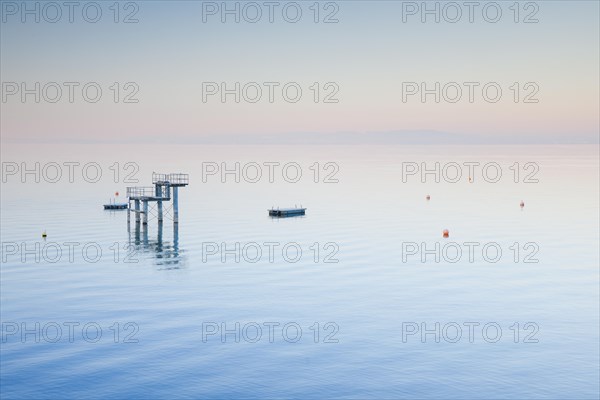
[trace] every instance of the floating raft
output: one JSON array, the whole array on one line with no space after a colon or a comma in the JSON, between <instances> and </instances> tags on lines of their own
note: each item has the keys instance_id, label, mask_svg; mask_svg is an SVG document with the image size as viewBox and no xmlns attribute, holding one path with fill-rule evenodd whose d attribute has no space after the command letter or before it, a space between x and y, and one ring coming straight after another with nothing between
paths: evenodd
<instances>
[{"instance_id":1,"label":"floating raft","mask_svg":"<svg viewBox=\"0 0 600 400\"><path fill-rule=\"evenodd\" d=\"M282 209L272 209L268 210L269 212L269 216L278 217L285 217L298 216L305 215L306 208L286 208Z\"/></svg>"},{"instance_id":2,"label":"floating raft","mask_svg":"<svg viewBox=\"0 0 600 400\"><path fill-rule=\"evenodd\" d=\"M109 204L104 204L104 206L103 206L105 210L120 210L129 208L127 203L111 203Z\"/></svg>"}]
</instances>

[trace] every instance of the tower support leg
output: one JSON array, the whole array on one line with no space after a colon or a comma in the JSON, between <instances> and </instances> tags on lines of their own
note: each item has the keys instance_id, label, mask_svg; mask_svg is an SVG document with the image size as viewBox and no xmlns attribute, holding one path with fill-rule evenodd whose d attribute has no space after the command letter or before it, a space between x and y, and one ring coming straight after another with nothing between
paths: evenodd
<instances>
[{"instance_id":1,"label":"tower support leg","mask_svg":"<svg viewBox=\"0 0 600 400\"><path fill-rule=\"evenodd\" d=\"M144 210L143 217L143 225L147 225L148 221L148 202L149 201L145 200L143 202L143 212Z\"/></svg>"},{"instance_id":2,"label":"tower support leg","mask_svg":"<svg viewBox=\"0 0 600 400\"><path fill-rule=\"evenodd\" d=\"M158 200L157 202L158 218L158 222L163 222L163 204L162 200Z\"/></svg>"},{"instance_id":3,"label":"tower support leg","mask_svg":"<svg viewBox=\"0 0 600 400\"><path fill-rule=\"evenodd\" d=\"M140 200L134 200L135 214L135 221L136 223L140 223Z\"/></svg>"},{"instance_id":4,"label":"tower support leg","mask_svg":"<svg viewBox=\"0 0 600 400\"><path fill-rule=\"evenodd\" d=\"M178 213L179 215L178 206L178 187L176 186L174 187L173 188L173 221L176 225L178 222Z\"/></svg>"}]
</instances>

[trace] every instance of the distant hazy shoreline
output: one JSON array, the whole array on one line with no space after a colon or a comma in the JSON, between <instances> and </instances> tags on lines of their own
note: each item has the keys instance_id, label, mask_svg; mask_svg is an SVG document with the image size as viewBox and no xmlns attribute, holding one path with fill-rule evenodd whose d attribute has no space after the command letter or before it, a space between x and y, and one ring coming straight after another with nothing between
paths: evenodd
<instances>
[{"instance_id":1,"label":"distant hazy shoreline","mask_svg":"<svg viewBox=\"0 0 600 400\"><path fill-rule=\"evenodd\" d=\"M356 132L324 133L305 132L273 134L252 134L172 135L168 133L160 136L148 136L141 138L131 138L120 140L108 140L98 137L92 139L84 138L53 137L49 138L39 137L22 139L10 138L2 138L1 143L14 143L99 144L125 144L129 143L144 144L176 144L237 145L488 145L583 144L599 144L600 134L574 134L570 136L559 135L519 134L501 135L470 135L431 131L391 131L389 132L374 132L360 133Z\"/></svg>"}]
</instances>

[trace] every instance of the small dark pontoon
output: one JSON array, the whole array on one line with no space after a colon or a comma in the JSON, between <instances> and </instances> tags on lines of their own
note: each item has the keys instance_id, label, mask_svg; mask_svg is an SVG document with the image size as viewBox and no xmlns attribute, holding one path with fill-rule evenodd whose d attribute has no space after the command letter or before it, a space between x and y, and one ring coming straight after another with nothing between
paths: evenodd
<instances>
[{"instance_id":1,"label":"small dark pontoon","mask_svg":"<svg viewBox=\"0 0 600 400\"><path fill-rule=\"evenodd\" d=\"M129 208L127 203L111 203L109 204L104 204L103 206L105 210L121 210Z\"/></svg>"},{"instance_id":2,"label":"small dark pontoon","mask_svg":"<svg viewBox=\"0 0 600 400\"><path fill-rule=\"evenodd\" d=\"M300 216L305 215L306 208L292 208L274 209L275 208L268 210L269 212L269 216L276 217L285 217Z\"/></svg>"}]
</instances>

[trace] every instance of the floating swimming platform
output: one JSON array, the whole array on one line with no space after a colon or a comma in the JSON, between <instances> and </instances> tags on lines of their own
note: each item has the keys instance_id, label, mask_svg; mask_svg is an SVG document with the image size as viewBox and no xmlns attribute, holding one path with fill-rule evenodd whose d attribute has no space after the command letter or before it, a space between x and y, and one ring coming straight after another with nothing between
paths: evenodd
<instances>
[{"instance_id":1,"label":"floating swimming platform","mask_svg":"<svg viewBox=\"0 0 600 400\"><path fill-rule=\"evenodd\" d=\"M128 203L121 203L117 202L115 198L111 198L113 199L109 199L109 203L103 205L105 211L106 210L119 210L128 209ZM115 197L118 198L119 194L118 190L116 193L115 191Z\"/></svg>"},{"instance_id":2,"label":"floating swimming platform","mask_svg":"<svg viewBox=\"0 0 600 400\"><path fill-rule=\"evenodd\" d=\"M109 204L104 204L103 206L105 210L121 210L129 208L127 203L111 203Z\"/></svg>"},{"instance_id":3,"label":"floating swimming platform","mask_svg":"<svg viewBox=\"0 0 600 400\"><path fill-rule=\"evenodd\" d=\"M307 208L291 208L275 209L273 208L268 210L269 214L269 216L274 217L287 217L300 216L305 215L306 209Z\"/></svg>"}]
</instances>

